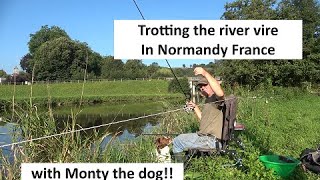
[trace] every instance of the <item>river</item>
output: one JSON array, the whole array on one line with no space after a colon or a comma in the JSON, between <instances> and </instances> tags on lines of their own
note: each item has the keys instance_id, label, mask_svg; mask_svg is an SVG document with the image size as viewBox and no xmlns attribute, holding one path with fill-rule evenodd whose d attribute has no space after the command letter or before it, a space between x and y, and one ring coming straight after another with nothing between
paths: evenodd
<instances>
[{"instance_id":1,"label":"river","mask_svg":"<svg viewBox=\"0 0 320 180\"><path fill-rule=\"evenodd\" d=\"M75 106L71 107L71 106L58 107L53 109L53 114L56 121L57 126L62 129L67 122L71 122L74 116L78 128L84 128L117 122L129 119L157 113L164 111L164 104L167 104L169 102L152 102L150 103L122 104L123 105L110 105L104 104L85 106L81 107L80 109ZM96 129L99 134L103 135L107 133L110 134L105 137L103 144L105 144L115 135L118 140L122 141L135 138L143 133L149 133L154 127L158 125L161 120L161 116L155 116L146 118L134 120L122 123L118 123L113 125L104 126ZM18 125L13 123L7 123L1 120L0 125L0 145L11 143L12 141L10 134L10 130L15 127L18 127ZM9 119L11 115L9 114L2 114L0 116L0 120ZM92 130L86 130L88 134L92 133ZM41 111L47 111L42 109ZM77 114L75 116L71 114Z\"/></svg>"}]
</instances>

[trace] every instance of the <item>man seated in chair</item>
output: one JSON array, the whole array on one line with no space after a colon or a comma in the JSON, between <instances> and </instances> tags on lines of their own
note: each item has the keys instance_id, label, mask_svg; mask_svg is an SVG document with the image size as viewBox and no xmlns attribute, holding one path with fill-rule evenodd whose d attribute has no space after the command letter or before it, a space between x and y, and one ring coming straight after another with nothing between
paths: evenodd
<instances>
[{"instance_id":1,"label":"man seated in chair","mask_svg":"<svg viewBox=\"0 0 320 180\"><path fill-rule=\"evenodd\" d=\"M184 156L184 151L190 149L215 149L218 144L219 144L218 139L221 139L222 130L223 126L223 116L221 104L223 103L224 97L224 93L220 85L220 82L217 80L204 69L202 67L198 67L194 69L194 74L203 76L198 82L197 86L201 92L206 98L205 103L201 111L199 107L195 103L191 101L188 103L188 107L192 107L200 123L199 131L196 133L181 134L173 139L173 152L175 156L175 162L183 162Z\"/></svg>"}]
</instances>

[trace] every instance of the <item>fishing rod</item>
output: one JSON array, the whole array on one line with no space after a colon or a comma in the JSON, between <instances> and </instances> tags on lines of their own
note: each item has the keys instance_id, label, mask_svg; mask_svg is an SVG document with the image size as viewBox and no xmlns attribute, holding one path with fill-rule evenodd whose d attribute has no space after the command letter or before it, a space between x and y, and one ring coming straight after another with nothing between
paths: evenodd
<instances>
[{"instance_id":1,"label":"fishing rod","mask_svg":"<svg viewBox=\"0 0 320 180\"><path fill-rule=\"evenodd\" d=\"M191 95L190 93L186 93L183 88L181 84L173 70L170 65L167 59L165 59L171 71L174 76L174 77L178 84L181 91L184 95L186 99L186 100L188 103L191 99ZM143 15L142 12L139 7L135 0L133 0L134 3L141 16L143 20L146 20Z\"/></svg>"},{"instance_id":2,"label":"fishing rod","mask_svg":"<svg viewBox=\"0 0 320 180\"><path fill-rule=\"evenodd\" d=\"M167 59L165 59L171 71L174 76L174 77L178 84L180 88L180 89L184 95L187 101L190 101L191 99L191 94L189 93L187 93L184 91L182 86L176 75L170 65Z\"/></svg>"},{"instance_id":3,"label":"fishing rod","mask_svg":"<svg viewBox=\"0 0 320 180\"><path fill-rule=\"evenodd\" d=\"M158 136L156 135L163 136L176 136L181 134L178 133L143 133L140 135L148 135L153 136L151 135Z\"/></svg>"}]
</instances>

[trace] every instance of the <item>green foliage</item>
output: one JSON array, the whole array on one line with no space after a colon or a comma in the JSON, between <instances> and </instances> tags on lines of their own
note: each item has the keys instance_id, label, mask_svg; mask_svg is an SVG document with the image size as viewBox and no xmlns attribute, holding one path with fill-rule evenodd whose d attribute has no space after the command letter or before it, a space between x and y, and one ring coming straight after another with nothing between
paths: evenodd
<instances>
[{"instance_id":1,"label":"green foliage","mask_svg":"<svg viewBox=\"0 0 320 180\"><path fill-rule=\"evenodd\" d=\"M135 60L127 60L125 64L124 65L123 73L124 77L129 78L127 79L142 78L147 77L147 71L146 67L142 62L142 60L138 60L134 59Z\"/></svg>"},{"instance_id":2,"label":"green foliage","mask_svg":"<svg viewBox=\"0 0 320 180\"><path fill-rule=\"evenodd\" d=\"M46 26L42 26L41 29L34 34L30 34L30 40L28 43L29 47L29 51L32 56L40 46L46 42L53 40L57 38L64 37L68 39L70 39L66 32L62 29L60 27L54 26L53 26L49 28L48 25L44 25Z\"/></svg>"},{"instance_id":3,"label":"green foliage","mask_svg":"<svg viewBox=\"0 0 320 180\"><path fill-rule=\"evenodd\" d=\"M276 12L274 8L273 8L276 2L276 0L236 0L236 1L228 3L226 3L225 7L225 11L223 15L222 14L222 19L231 20L242 20L253 19L257 20L268 19L275 19L276 17Z\"/></svg>"},{"instance_id":4,"label":"green foliage","mask_svg":"<svg viewBox=\"0 0 320 180\"><path fill-rule=\"evenodd\" d=\"M168 92L175 93L186 93L186 94L190 93L190 89L188 79L186 78L180 78L178 82L176 79L172 79L169 83L168 90Z\"/></svg>"},{"instance_id":5,"label":"green foliage","mask_svg":"<svg viewBox=\"0 0 320 180\"><path fill-rule=\"evenodd\" d=\"M161 67L157 64L159 63L155 63L155 62L151 64L147 67L147 73L149 77L153 77L155 74L160 68Z\"/></svg>"},{"instance_id":6,"label":"green foliage","mask_svg":"<svg viewBox=\"0 0 320 180\"><path fill-rule=\"evenodd\" d=\"M45 43L40 46L35 53L33 63L34 61L35 67L34 72L36 80L67 80L71 79L76 80L83 79L87 66L89 66L88 71L89 73L98 74L100 73L100 69L99 65L101 60L100 56L96 53L92 53L92 51L88 48L86 44L71 40L65 37L61 37Z\"/></svg>"},{"instance_id":7,"label":"green foliage","mask_svg":"<svg viewBox=\"0 0 320 180\"><path fill-rule=\"evenodd\" d=\"M157 70L157 72L152 76L155 77L172 77L173 75L170 69L168 68L161 68Z\"/></svg>"},{"instance_id":8,"label":"green foliage","mask_svg":"<svg viewBox=\"0 0 320 180\"><path fill-rule=\"evenodd\" d=\"M7 74L2 68L0 71L0 77L2 77L2 78L7 76Z\"/></svg>"},{"instance_id":9,"label":"green foliage","mask_svg":"<svg viewBox=\"0 0 320 180\"><path fill-rule=\"evenodd\" d=\"M130 102L146 102L157 101L167 99L182 99L182 94L170 94L167 92L168 86L168 82L163 80L141 81L117 81L89 82L85 83L83 92L82 103L87 104L93 104L107 102L111 104L118 104ZM82 93L82 83L55 83L53 84L38 84L32 85L32 102L43 105L47 105L48 97L48 87L50 91L51 104L57 106L69 104L79 104ZM0 100L3 100L3 110L4 110L11 106L11 101L13 94L13 85L0 85ZM31 95L31 86L23 85L19 86L16 86L15 102L23 106L24 102L28 100Z\"/></svg>"},{"instance_id":10,"label":"green foliage","mask_svg":"<svg viewBox=\"0 0 320 180\"><path fill-rule=\"evenodd\" d=\"M114 59L114 57L112 56L108 56L104 58L102 62L101 73L102 73L101 75L103 79L119 79L124 78L123 74L122 74L124 67L124 63L119 59Z\"/></svg>"},{"instance_id":11,"label":"green foliage","mask_svg":"<svg viewBox=\"0 0 320 180\"><path fill-rule=\"evenodd\" d=\"M92 82L88 81L85 83L85 87L84 96L114 96L127 95L142 94L157 95L155 94L163 95L167 94L168 82L163 80L140 81L132 80L126 81L112 81ZM69 97L80 96L82 91L82 83L67 83L60 83L48 84L50 91L50 95L53 97ZM47 89L47 84L33 84L32 87L32 93L34 97L47 97L48 94ZM15 97L19 99L22 98L28 98L31 90L31 86L16 86L16 93ZM0 86L0 90L1 94L0 99L8 99L12 98L13 85L4 85Z\"/></svg>"},{"instance_id":12,"label":"green foliage","mask_svg":"<svg viewBox=\"0 0 320 180\"><path fill-rule=\"evenodd\" d=\"M245 124L246 130L236 135L241 138L245 146L245 152L231 144L229 148L234 149L236 148L243 161L244 166L242 168L228 167L223 167L223 165L235 163L234 161L225 156L221 157L212 156L199 159L195 158L190 161L188 169L184 172L190 177L195 176L199 179L280 179L280 177L274 175L272 171L265 168L258 158L260 155L275 154L294 157L298 159L301 152L306 148L315 148L319 143L320 136L317 130L319 128L318 117L319 102L320 96L311 95L297 89L290 88L281 88L275 87L272 92L261 89L254 91L241 90L241 87L238 92L242 91L242 96L239 97L238 110L238 122ZM290 179L318 179L315 174L303 172L298 166ZM182 120L183 124L176 126L176 131L180 132L181 126L193 126L193 121ZM188 115L180 114L181 119Z\"/></svg>"},{"instance_id":13,"label":"green foliage","mask_svg":"<svg viewBox=\"0 0 320 180\"><path fill-rule=\"evenodd\" d=\"M1 161L0 178L9 179L11 180L20 179L21 173L20 167L21 163L32 163L36 162L51 163L63 162L67 163L78 162L89 163L102 162L103 153L100 147L105 136L110 135L106 132L99 134L94 130L90 135L83 132L79 132L69 133L79 127L75 126L77 112L71 114L72 120L73 120L71 124L65 123L62 129L56 123L57 121L53 118L51 109L48 109L48 112L44 113L38 112L36 106L30 107L23 110L22 109L15 112L16 120L19 125L19 129L12 130L12 135L14 136L13 141L17 141L22 138L23 139L28 140L33 138L42 137L59 133L66 133L64 135L41 139L27 143L23 143L18 146L13 146L11 149L14 161L9 161L9 158L2 155Z\"/></svg>"},{"instance_id":14,"label":"green foliage","mask_svg":"<svg viewBox=\"0 0 320 180\"><path fill-rule=\"evenodd\" d=\"M102 67L101 69L102 63L102 61L103 59L101 55L95 52L92 52L92 54L89 50L90 53L89 53L87 68L87 72L93 76L95 78L90 78L88 79L92 79L96 78L101 77L102 71Z\"/></svg>"},{"instance_id":15,"label":"green foliage","mask_svg":"<svg viewBox=\"0 0 320 180\"><path fill-rule=\"evenodd\" d=\"M37 80L66 80L71 78L71 74L70 74L72 62L73 62L75 53L75 45L69 38L61 37L45 43L41 46L39 48L36 52L34 56L35 64L35 76ZM85 59L81 60L85 62Z\"/></svg>"},{"instance_id":16,"label":"green foliage","mask_svg":"<svg viewBox=\"0 0 320 180\"><path fill-rule=\"evenodd\" d=\"M28 53L22 57L20 61L20 65L22 69L26 71L26 72L31 74L32 72L32 68L34 67L30 67L33 65L31 65L32 61L32 57L30 53Z\"/></svg>"},{"instance_id":17,"label":"green foliage","mask_svg":"<svg viewBox=\"0 0 320 180\"><path fill-rule=\"evenodd\" d=\"M276 154L298 158L301 151L307 148L313 148L317 146L320 137L318 132L319 126L319 120L318 113L320 97L295 89L281 88L275 87L271 92L260 89L253 91L239 88L235 94L241 92L243 96L239 97L238 108L238 122L245 124L247 130L235 135L242 139L246 150L236 149L242 159L244 166L240 168L224 166L235 162L227 156L210 156L199 158L193 158L188 162L188 167L185 171L185 179L281 179L270 170L267 170L258 159L260 155L271 154ZM74 133L26 143L21 146L14 146L13 151L15 161L10 162L2 156L1 174L5 172L8 179L20 179L20 163L37 162L42 163L47 162L78 163L82 162L91 163L148 163L157 162L153 153L155 148L153 136L141 136L131 141L120 142L113 138L106 146L102 143L105 136L110 134L106 131L101 133L95 132L91 134L85 133ZM49 111L45 113L39 113L35 107L30 107L24 110L18 110L16 114L21 126L24 139L28 139L51 134L60 131L57 126ZM198 122L195 117L184 112L168 113L162 117L161 125L156 129L154 133L184 133L197 131ZM317 179L318 176L309 172L304 172L298 167L289 179ZM66 132L75 129L76 112L71 114L74 120L72 124L67 124L61 131ZM229 145L230 150L236 148L233 144ZM20 130L14 132L20 135ZM167 108L172 109L172 105Z\"/></svg>"},{"instance_id":18,"label":"green foliage","mask_svg":"<svg viewBox=\"0 0 320 180\"><path fill-rule=\"evenodd\" d=\"M79 79L83 79L86 71L93 77L101 76L101 64L102 58L99 54L94 52L88 47L86 43L82 43L78 41L71 40L65 31L56 26L49 27L44 25L40 30L35 33L30 35L29 48L29 52L25 56L21 58L20 63L21 66L27 73L32 74L33 69L34 71L36 80L60 80Z\"/></svg>"},{"instance_id":19,"label":"green foliage","mask_svg":"<svg viewBox=\"0 0 320 180\"><path fill-rule=\"evenodd\" d=\"M142 63L142 60L132 59L134 60L128 60L124 64L121 59L116 59L112 56L101 57L99 54L91 50L86 43L82 43L71 39L64 30L56 26L49 27L44 25L41 29L34 34L32 34L29 43L29 53L22 57L20 61L20 64L23 70L30 74L34 73L35 80L43 81L52 80L77 80L86 78L93 79L127 79L169 77L173 77L169 68L162 68L155 62L148 66ZM187 68L175 68L175 72L177 76L193 76L192 70Z\"/></svg>"},{"instance_id":20,"label":"green foliage","mask_svg":"<svg viewBox=\"0 0 320 180\"><path fill-rule=\"evenodd\" d=\"M222 19L230 20L243 19L241 20L252 19L276 19L294 19L303 20L303 60L261 60L257 61L251 60L243 60L235 61L225 60L217 61L217 63L212 65L214 69L215 74L221 75L227 83L233 84L247 85L254 88L261 84L269 84L281 86L301 86L302 82L307 81L313 83L319 83L319 75L318 77L320 66L320 40L319 36L320 18L320 10L318 1L312 0L303 1L299 0L284 0L280 1L270 0L236 0L236 1L225 4L225 12L222 17Z\"/></svg>"}]
</instances>

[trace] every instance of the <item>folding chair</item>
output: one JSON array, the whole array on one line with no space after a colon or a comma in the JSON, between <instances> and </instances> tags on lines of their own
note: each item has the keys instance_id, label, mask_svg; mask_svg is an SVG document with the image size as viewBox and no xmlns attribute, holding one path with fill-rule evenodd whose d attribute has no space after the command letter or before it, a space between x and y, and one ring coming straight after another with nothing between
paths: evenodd
<instances>
[{"instance_id":1,"label":"folding chair","mask_svg":"<svg viewBox=\"0 0 320 180\"><path fill-rule=\"evenodd\" d=\"M188 149L186 153L186 159L188 160L193 157L196 156L217 155L227 155L232 158L236 161L234 164L230 165L224 165L227 166L236 166L234 165L242 166L242 160L239 156L236 150L230 150L229 146L231 142L235 142L237 146L244 150L244 146L241 140L242 139L236 138L235 133L237 131L243 131L245 128L245 126L236 122L237 120L236 114L237 112L237 97L233 95L229 95L231 96L226 97L224 102L222 106L223 118L223 126L221 140L220 138L219 143L220 145L215 149L207 149L203 148L199 149L200 148L192 149Z\"/></svg>"}]
</instances>

